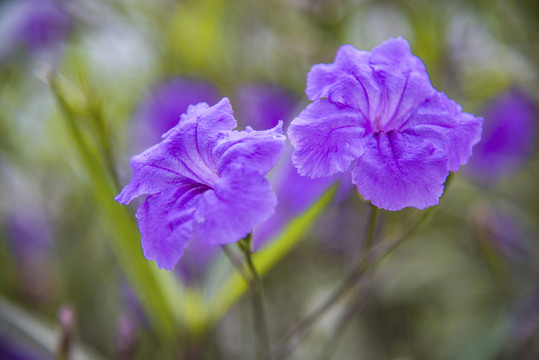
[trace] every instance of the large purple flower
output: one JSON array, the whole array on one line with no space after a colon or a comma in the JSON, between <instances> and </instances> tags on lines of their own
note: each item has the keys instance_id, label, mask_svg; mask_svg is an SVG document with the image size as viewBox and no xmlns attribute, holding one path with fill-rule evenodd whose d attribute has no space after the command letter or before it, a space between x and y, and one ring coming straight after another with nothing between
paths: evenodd
<instances>
[{"instance_id":1,"label":"large purple flower","mask_svg":"<svg viewBox=\"0 0 539 360\"><path fill-rule=\"evenodd\" d=\"M228 98L224 98L211 108L205 102L189 107L176 126L163 135L160 143L133 157L130 164L135 173L131 181L115 199L125 205L138 196L148 194L146 200L138 209L136 216L138 220L144 254L146 258L157 261L159 267L172 269L181 256L184 248L193 234L195 240L215 245L235 242L249 234L254 226L267 218L273 213L276 202L276 197L264 176L276 163L283 151L285 138L282 132L282 122L272 129L261 131L255 131L248 127L245 131L234 131L236 123Z\"/></svg>"},{"instance_id":2,"label":"large purple flower","mask_svg":"<svg viewBox=\"0 0 539 360\"><path fill-rule=\"evenodd\" d=\"M408 42L401 38L389 40L374 48L372 52L360 51L349 45L342 46L337 53L334 63L314 65L307 77L306 95L313 101L292 123L287 133L295 149L293 161L301 175L315 177L327 176L344 171L355 161L352 171L352 180L362 195L376 206L389 210L399 210L405 207L425 208L438 203L449 171L457 171L470 157L473 145L479 142L483 120L463 112L461 107L431 85L425 66L420 59L412 54Z\"/></svg>"}]
</instances>

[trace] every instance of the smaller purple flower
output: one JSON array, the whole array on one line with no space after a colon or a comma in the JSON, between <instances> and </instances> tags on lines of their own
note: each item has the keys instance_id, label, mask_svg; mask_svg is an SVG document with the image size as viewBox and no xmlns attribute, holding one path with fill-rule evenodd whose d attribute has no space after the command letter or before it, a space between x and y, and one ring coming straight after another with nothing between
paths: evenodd
<instances>
[{"instance_id":1,"label":"smaller purple flower","mask_svg":"<svg viewBox=\"0 0 539 360\"><path fill-rule=\"evenodd\" d=\"M219 90L215 86L210 83L195 79L179 78L173 78L156 85L151 90L143 99L135 115L133 131L133 148L138 152L158 142L163 134L169 130L177 124L179 119L179 115L185 113L190 104L197 104L201 102L212 103L216 103L220 98Z\"/></svg>"},{"instance_id":2,"label":"smaller purple flower","mask_svg":"<svg viewBox=\"0 0 539 360\"><path fill-rule=\"evenodd\" d=\"M134 171L134 177L115 199L122 204L127 204L133 199L142 195L148 195L144 203L138 208L136 216L138 220L144 254L147 259L155 260L160 268L172 269L180 258L189 239L213 245L233 243L248 235L254 226L271 216L276 204L276 197L264 176L275 164L284 150L285 137L282 133L282 122L270 130L256 131L248 127L243 131L234 131L236 124L228 98L223 98L220 102L211 107L204 103L189 107L186 113L182 115L178 124L162 136L162 141L131 159L130 164Z\"/></svg>"},{"instance_id":3,"label":"smaller purple flower","mask_svg":"<svg viewBox=\"0 0 539 360\"><path fill-rule=\"evenodd\" d=\"M407 40L400 38L389 40L374 48L372 52L360 51L349 45L344 45L338 50L334 63L314 65L307 77L306 94L313 102L293 121L287 133L295 149L292 161L302 176L323 177L346 171L353 161L352 180L361 194L375 206L389 210L399 210L405 207L415 207L421 209L437 204L443 192L445 180L450 171L457 171L471 156L472 148L481 137L482 119L463 112L461 107L431 85L425 66L419 58L413 55Z\"/></svg>"},{"instance_id":4,"label":"smaller purple flower","mask_svg":"<svg viewBox=\"0 0 539 360\"><path fill-rule=\"evenodd\" d=\"M485 124L481 142L474 148L474 156L468 167L469 173L480 180L495 181L512 174L520 168L526 160L530 158L534 151L536 134L537 109L533 101L525 94L516 90L511 90L494 99L484 110Z\"/></svg>"}]
</instances>

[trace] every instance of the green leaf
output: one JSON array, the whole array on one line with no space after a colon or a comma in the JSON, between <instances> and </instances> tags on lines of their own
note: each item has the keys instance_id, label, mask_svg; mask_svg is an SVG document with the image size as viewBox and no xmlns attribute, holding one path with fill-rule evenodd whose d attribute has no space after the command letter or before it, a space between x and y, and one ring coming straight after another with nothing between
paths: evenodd
<instances>
[{"instance_id":1,"label":"green leaf","mask_svg":"<svg viewBox=\"0 0 539 360\"><path fill-rule=\"evenodd\" d=\"M159 339L165 343L177 343L178 323L185 319L185 313L181 311L183 301L190 296L175 279L173 273L159 270L154 263L146 260L143 256L140 244L140 235L132 214L127 207L120 205L114 201L114 197L119 191L115 184L114 174L108 171L106 161L91 139L96 135L87 133L92 129L82 126L83 121L80 117L91 116L92 112L85 108L87 96L80 91L65 93L65 89L77 88L65 78L55 77L50 83L53 92L57 99L68 126L70 134L73 139L94 186L97 203L100 207L101 219L110 231L111 237L110 245L123 271L147 315ZM72 104L73 93L77 94L76 101Z\"/></svg>"}]
</instances>

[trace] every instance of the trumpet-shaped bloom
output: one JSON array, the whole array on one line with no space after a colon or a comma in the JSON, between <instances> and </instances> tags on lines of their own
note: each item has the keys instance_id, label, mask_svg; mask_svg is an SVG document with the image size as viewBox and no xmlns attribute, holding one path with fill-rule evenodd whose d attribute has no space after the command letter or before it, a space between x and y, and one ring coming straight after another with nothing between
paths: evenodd
<instances>
[{"instance_id":1,"label":"trumpet-shaped bloom","mask_svg":"<svg viewBox=\"0 0 539 360\"><path fill-rule=\"evenodd\" d=\"M136 216L138 220L144 254L146 258L157 261L159 267L170 269L176 264L190 238L209 244L225 244L235 242L249 234L254 226L268 218L273 213L276 203L276 197L264 176L275 164L284 150L285 137L282 133L282 123L271 129L263 131L255 131L248 127L245 131L234 131L236 124L228 98L224 98L211 108L205 102L191 107L182 115L178 124L163 135L160 143L133 157L130 162L134 175L130 182L115 199L122 204L127 204L133 199L142 195L148 195L144 203L138 208Z\"/></svg>"},{"instance_id":2,"label":"trumpet-shaped bloom","mask_svg":"<svg viewBox=\"0 0 539 360\"><path fill-rule=\"evenodd\" d=\"M400 38L389 40L374 48L372 52L360 51L349 45L342 46L337 53L334 63L314 65L307 77L306 95L313 102L294 119L287 133L295 149L293 161L301 176L322 177L346 171L354 161L351 179L362 195L376 206L389 210L399 210L405 207L425 208L437 204L443 192L444 182L450 171L456 171L471 157L472 147L481 139L482 119L463 112L461 106L432 87L425 67L421 60L412 54L409 44L405 39Z\"/></svg>"}]
</instances>

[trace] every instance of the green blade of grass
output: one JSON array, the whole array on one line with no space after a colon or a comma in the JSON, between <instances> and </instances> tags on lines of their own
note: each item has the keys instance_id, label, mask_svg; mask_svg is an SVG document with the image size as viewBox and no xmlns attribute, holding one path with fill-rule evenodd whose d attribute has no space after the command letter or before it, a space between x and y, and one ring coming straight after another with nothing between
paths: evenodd
<instances>
[{"instance_id":1,"label":"green blade of grass","mask_svg":"<svg viewBox=\"0 0 539 360\"><path fill-rule=\"evenodd\" d=\"M121 206L114 201L114 196L119 192L99 155L99 151L91 146L91 142L78 122L80 118L80 109L72 108L65 95L70 96L61 92L62 86L57 86L55 78L51 83L51 87L65 118L70 134L73 139L94 186L96 198L101 210L101 219L110 231L111 237L110 245L127 279L132 287L160 340L169 343L177 342L178 330L178 323L185 319L185 312L182 304L189 295L174 278L173 273L157 269L156 265L143 257L140 242L140 235L132 214L127 207ZM200 310L193 306L189 311L196 312ZM68 81L63 78L59 81Z\"/></svg>"}]
</instances>

